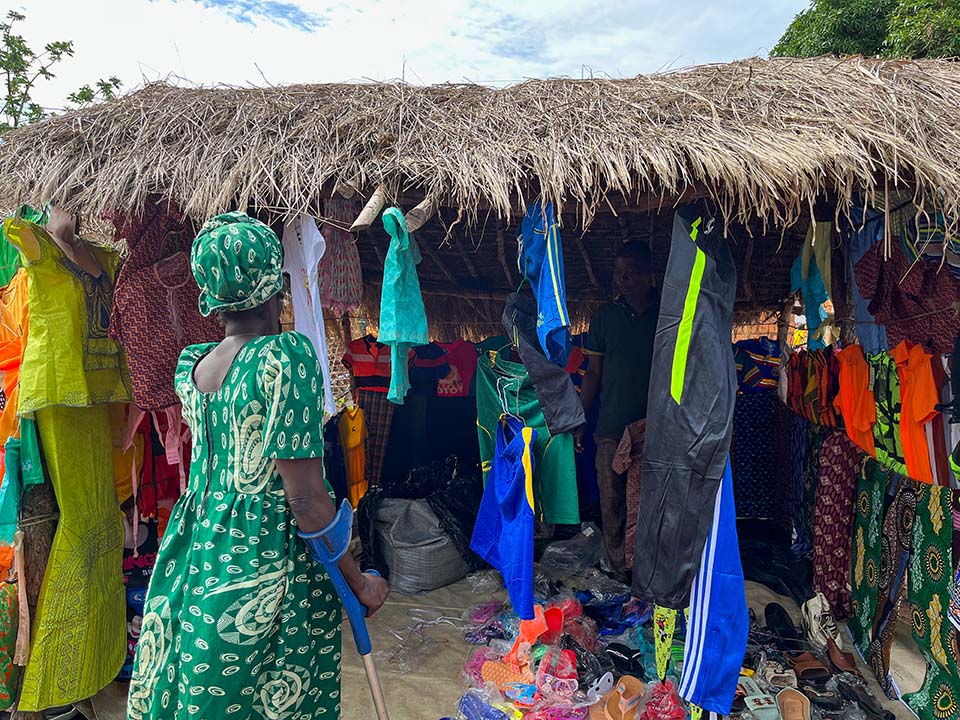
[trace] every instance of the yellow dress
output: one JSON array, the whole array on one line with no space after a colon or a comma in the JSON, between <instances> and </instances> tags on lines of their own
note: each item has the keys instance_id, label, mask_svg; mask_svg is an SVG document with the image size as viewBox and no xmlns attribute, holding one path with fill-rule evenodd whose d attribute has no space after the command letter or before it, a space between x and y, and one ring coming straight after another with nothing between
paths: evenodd
<instances>
[{"instance_id":1,"label":"yellow dress","mask_svg":"<svg viewBox=\"0 0 960 720\"><path fill-rule=\"evenodd\" d=\"M363 410L358 406L345 409L340 419L338 428L341 447L343 451L345 460L345 470L349 500L352 506L356 507L366 492L368 486L365 474L365 454L367 431Z\"/></svg>"},{"instance_id":2,"label":"yellow dress","mask_svg":"<svg viewBox=\"0 0 960 720\"><path fill-rule=\"evenodd\" d=\"M130 402L129 386L121 350L107 335L116 259L112 254L93 249L102 271L96 278L69 260L44 229L24 220L8 219L3 226L8 239L22 251L28 282L30 324L21 373L19 415L35 414L45 464L61 512L41 590L33 630L33 641L18 708L23 711L34 711L75 702L95 694L115 678L126 656L126 612L122 577L123 527L115 489L110 417L108 402Z\"/></svg>"}]
</instances>

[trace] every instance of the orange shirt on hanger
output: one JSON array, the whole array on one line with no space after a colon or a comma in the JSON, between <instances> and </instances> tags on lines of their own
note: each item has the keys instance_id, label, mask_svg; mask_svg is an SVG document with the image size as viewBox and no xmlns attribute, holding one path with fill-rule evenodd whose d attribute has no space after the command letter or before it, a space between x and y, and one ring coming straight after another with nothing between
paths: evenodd
<instances>
[{"instance_id":1,"label":"orange shirt on hanger","mask_svg":"<svg viewBox=\"0 0 960 720\"><path fill-rule=\"evenodd\" d=\"M933 357L920 346L904 340L890 353L896 363L901 383L901 401L902 407L900 427L904 458L908 473L911 478L929 484L934 484L928 449L925 427L937 414L936 406L939 401L939 391L935 382L931 363Z\"/></svg>"},{"instance_id":2,"label":"orange shirt on hanger","mask_svg":"<svg viewBox=\"0 0 960 720\"><path fill-rule=\"evenodd\" d=\"M345 408L339 422L338 428L341 447L344 454L348 496L351 505L356 508L360 500L366 492L368 485L365 474L365 459L367 431L363 409L358 406Z\"/></svg>"},{"instance_id":3,"label":"orange shirt on hanger","mask_svg":"<svg viewBox=\"0 0 960 720\"><path fill-rule=\"evenodd\" d=\"M869 384L869 369L861 345L851 345L844 348L836 356L840 366L839 383L839 392L834 401L834 407L842 415L847 433L852 442L871 456L876 457L873 429L876 419L876 402Z\"/></svg>"}]
</instances>

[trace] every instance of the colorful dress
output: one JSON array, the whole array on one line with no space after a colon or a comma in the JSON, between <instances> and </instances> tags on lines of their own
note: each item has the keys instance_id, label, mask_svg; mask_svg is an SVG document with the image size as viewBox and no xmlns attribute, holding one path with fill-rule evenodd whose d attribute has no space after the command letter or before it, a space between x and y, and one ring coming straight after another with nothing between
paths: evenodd
<instances>
[{"instance_id":1,"label":"colorful dress","mask_svg":"<svg viewBox=\"0 0 960 720\"><path fill-rule=\"evenodd\" d=\"M338 598L322 567L309 560L296 529L273 459L321 458L323 405L318 361L309 341L297 332L251 339L238 353L219 391L200 392L192 381L194 365L216 345L188 346L181 355L175 382L194 441L188 490L177 503L162 542L147 596L129 696L128 713L130 720L184 718L303 720L339 717L341 609Z\"/></svg>"},{"instance_id":2,"label":"colorful dress","mask_svg":"<svg viewBox=\"0 0 960 720\"><path fill-rule=\"evenodd\" d=\"M121 347L108 336L117 255L90 246L101 271L94 276L70 260L43 228L26 220L8 219L3 226L7 239L22 250L28 283L29 329L21 367L18 414L35 418L43 460L61 513L44 575L32 631L32 647L19 700L19 710L28 712L76 702L94 695L114 679L124 660L126 643L125 604L122 579L118 570L122 564L123 528L115 491L108 402L128 402L131 394Z\"/></svg>"}]
</instances>

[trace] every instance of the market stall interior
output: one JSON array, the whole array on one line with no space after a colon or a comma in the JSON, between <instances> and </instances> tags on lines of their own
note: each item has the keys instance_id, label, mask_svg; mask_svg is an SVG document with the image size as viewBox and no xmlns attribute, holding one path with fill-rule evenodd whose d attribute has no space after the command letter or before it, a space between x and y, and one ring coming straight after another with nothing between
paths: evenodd
<instances>
[{"instance_id":1,"label":"market stall interior","mask_svg":"<svg viewBox=\"0 0 960 720\"><path fill-rule=\"evenodd\" d=\"M149 690L125 695L131 674L180 654L177 623L202 623L223 642L244 645L236 616L163 619L146 591L174 504L187 487L192 443L172 380L183 347L222 340L223 326L200 313L189 261L192 242L206 218L237 208L271 225L283 244L284 329L300 331L316 348L325 403L324 458L331 493L357 507L355 553L389 579L395 596L370 627L392 717L478 720L596 718L696 719L709 715L755 719L960 717L960 372L954 351L960 339L960 119L960 79L950 61L753 60L622 80L537 80L498 90L466 85L415 87L399 83L252 89L185 89L162 84L10 133L0 147L0 202L13 209L3 226L0 361L3 376L0 556L8 581L0 587L0 708L15 717L151 717ZM287 679L265 675L251 691L276 718L308 717ZM352 649L346 648L341 717L374 717ZM242 704L214 693L189 702L188 717L230 717Z\"/></svg>"}]
</instances>

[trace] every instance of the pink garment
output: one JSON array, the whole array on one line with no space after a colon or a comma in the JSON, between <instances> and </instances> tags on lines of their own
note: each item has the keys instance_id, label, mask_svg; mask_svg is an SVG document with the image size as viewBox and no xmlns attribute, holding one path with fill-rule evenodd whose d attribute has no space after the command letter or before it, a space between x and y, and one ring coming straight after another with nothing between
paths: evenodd
<instances>
[{"instance_id":1,"label":"pink garment","mask_svg":"<svg viewBox=\"0 0 960 720\"><path fill-rule=\"evenodd\" d=\"M635 553L637 519L639 511L645 436L645 420L639 420L627 426L615 453L612 464L613 470L620 474L627 473L626 506L626 520L624 542L626 568L632 567Z\"/></svg>"},{"instance_id":2,"label":"pink garment","mask_svg":"<svg viewBox=\"0 0 960 720\"><path fill-rule=\"evenodd\" d=\"M326 243L326 250L319 264L319 282L321 306L337 317L360 308L362 297L362 278L359 254L354 237L346 230L354 221L359 211L357 203L336 195L324 202L324 215L331 221L324 224L321 230Z\"/></svg>"},{"instance_id":3,"label":"pink garment","mask_svg":"<svg viewBox=\"0 0 960 720\"><path fill-rule=\"evenodd\" d=\"M465 341L457 341L452 343L436 343L440 347L446 351L446 359L451 369L446 376L437 382L437 397L464 397L470 394L471 386L477 367L478 357L475 344Z\"/></svg>"}]
</instances>

